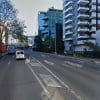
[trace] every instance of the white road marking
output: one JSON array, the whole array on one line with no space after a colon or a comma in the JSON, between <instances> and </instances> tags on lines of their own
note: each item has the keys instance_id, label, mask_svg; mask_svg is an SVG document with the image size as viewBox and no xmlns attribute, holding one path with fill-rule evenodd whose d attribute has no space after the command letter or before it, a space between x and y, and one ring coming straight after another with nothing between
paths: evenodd
<instances>
[{"instance_id":1,"label":"white road marking","mask_svg":"<svg viewBox=\"0 0 100 100\"><path fill-rule=\"evenodd\" d=\"M25 62L26 64L30 63L30 59L26 59Z\"/></svg>"},{"instance_id":2,"label":"white road marking","mask_svg":"<svg viewBox=\"0 0 100 100\"><path fill-rule=\"evenodd\" d=\"M76 60L81 63L84 63L84 61L80 59Z\"/></svg>"},{"instance_id":3,"label":"white road marking","mask_svg":"<svg viewBox=\"0 0 100 100\"><path fill-rule=\"evenodd\" d=\"M63 62L72 66L79 67L77 68L82 68L83 66L79 64L68 61Z\"/></svg>"},{"instance_id":4,"label":"white road marking","mask_svg":"<svg viewBox=\"0 0 100 100\"><path fill-rule=\"evenodd\" d=\"M43 61L46 63L52 65L54 65L54 63L46 60Z\"/></svg>"},{"instance_id":5,"label":"white road marking","mask_svg":"<svg viewBox=\"0 0 100 100\"><path fill-rule=\"evenodd\" d=\"M30 65L33 66L40 67L42 66L38 63L31 62Z\"/></svg>"},{"instance_id":6,"label":"white road marking","mask_svg":"<svg viewBox=\"0 0 100 100\"><path fill-rule=\"evenodd\" d=\"M9 61L8 64L9 66L11 63L11 61Z\"/></svg>"},{"instance_id":7,"label":"white road marking","mask_svg":"<svg viewBox=\"0 0 100 100\"><path fill-rule=\"evenodd\" d=\"M96 64L100 64L100 62L99 61L95 61Z\"/></svg>"},{"instance_id":8,"label":"white road marking","mask_svg":"<svg viewBox=\"0 0 100 100\"><path fill-rule=\"evenodd\" d=\"M74 92L73 91L67 84L64 83L66 82L64 82L58 77L49 69L39 61L35 58L32 59L34 59L39 63L40 63L43 68L45 69L54 77L65 87L71 92L72 90L73 95L75 95L78 100L83 100L79 95Z\"/></svg>"},{"instance_id":9,"label":"white road marking","mask_svg":"<svg viewBox=\"0 0 100 100\"><path fill-rule=\"evenodd\" d=\"M46 93L49 99L51 97L49 92L48 91L39 78L35 72L29 64L27 64L32 73L35 77L44 91Z\"/></svg>"},{"instance_id":10,"label":"white road marking","mask_svg":"<svg viewBox=\"0 0 100 100\"><path fill-rule=\"evenodd\" d=\"M42 74L40 74L40 76L43 80L46 85L52 87L61 87L57 81L50 75Z\"/></svg>"}]
</instances>

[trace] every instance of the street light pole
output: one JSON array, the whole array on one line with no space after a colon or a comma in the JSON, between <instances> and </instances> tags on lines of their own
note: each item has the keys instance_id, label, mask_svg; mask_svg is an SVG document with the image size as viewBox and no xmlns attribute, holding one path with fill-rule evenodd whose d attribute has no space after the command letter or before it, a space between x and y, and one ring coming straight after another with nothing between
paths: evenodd
<instances>
[{"instance_id":1,"label":"street light pole","mask_svg":"<svg viewBox=\"0 0 100 100\"><path fill-rule=\"evenodd\" d=\"M56 31L55 34L55 54L57 54L57 49L56 46L57 48L56 43L56 39L57 41L56 36Z\"/></svg>"}]
</instances>

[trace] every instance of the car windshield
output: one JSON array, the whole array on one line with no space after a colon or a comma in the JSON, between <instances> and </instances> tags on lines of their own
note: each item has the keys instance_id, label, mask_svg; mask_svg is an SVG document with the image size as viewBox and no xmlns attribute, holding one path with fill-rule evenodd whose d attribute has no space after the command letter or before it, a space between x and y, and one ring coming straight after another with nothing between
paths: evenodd
<instances>
[{"instance_id":1,"label":"car windshield","mask_svg":"<svg viewBox=\"0 0 100 100\"><path fill-rule=\"evenodd\" d=\"M0 100L100 100L100 0L0 0Z\"/></svg>"}]
</instances>

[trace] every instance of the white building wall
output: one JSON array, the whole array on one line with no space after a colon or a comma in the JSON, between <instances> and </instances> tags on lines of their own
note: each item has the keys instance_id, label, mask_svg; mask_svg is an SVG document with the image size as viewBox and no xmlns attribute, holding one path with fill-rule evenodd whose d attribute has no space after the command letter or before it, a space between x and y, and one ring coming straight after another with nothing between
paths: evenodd
<instances>
[{"instance_id":1,"label":"white building wall","mask_svg":"<svg viewBox=\"0 0 100 100\"><path fill-rule=\"evenodd\" d=\"M88 47L88 46L83 45L75 47L75 52L81 52L85 51L85 47L87 51L91 51L93 50Z\"/></svg>"},{"instance_id":2,"label":"white building wall","mask_svg":"<svg viewBox=\"0 0 100 100\"><path fill-rule=\"evenodd\" d=\"M99 30L98 31L97 30L95 35L96 39L96 43L98 44L99 47L100 45L100 30Z\"/></svg>"}]
</instances>

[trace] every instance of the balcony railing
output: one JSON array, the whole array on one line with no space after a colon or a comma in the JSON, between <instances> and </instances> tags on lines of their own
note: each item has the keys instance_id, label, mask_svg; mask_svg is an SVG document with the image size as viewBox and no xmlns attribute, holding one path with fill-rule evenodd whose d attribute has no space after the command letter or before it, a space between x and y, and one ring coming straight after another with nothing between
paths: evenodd
<instances>
[{"instance_id":1,"label":"balcony railing","mask_svg":"<svg viewBox=\"0 0 100 100\"><path fill-rule=\"evenodd\" d=\"M89 8L87 7L80 7L79 6L78 11L80 11L84 12L89 11Z\"/></svg>"},{"instance_id":2,"label":"balcony railing","mask_svg":"<svg viewBox=\"0 0 100 100\"><path fill-rule=\"evenodd\" d=\"M80 5L85 5L89 4L89 1L87 0L79 0L78 3Z\"/></svg>"},{"instance_id":3,"label":"balcony railing","mask_svg":"<svg viewBox=\"0 0 100 100\"><path fill-rule=\"evenodd\" d=\"M71 29L73 27L71 25L67 25L69 26L65 27L66 30Z\"/></svg>"},{"instance_id":4,"label":"balcony railing","mask_svg":"<svg viewBox=\"0 0 100 100\"><path fill-rule=\"evenodd\" d=\"M70 6L68 5L72 5L72 1L69 1L66 5L65 3L65 7Z\"/></svg>"},{"instance_id":5,"label":"balcony railing","mask_svg":"<svg viewBox=\"0 0 100 100\"><path fill-rule=\"evenodd\" d=\"M69 14L65 16L65 18L70 17L72 17L72 13L69 13Z\"/></svg>"},{"instance_id":6,"label":"balcony railing","mask_svg":"<svg viewBox=\"0 0 100 100\"><path fill-rule=\"evenodd\" d=\"M72 23L72 20L70 19L66 21L65 24Z\"/></svg>"},{"instance_id":7,"label":"balcony railing","mask_svg":"<svg viewBox=\"0 0 100 100\"><path fill-rule=\"evenodd\" d=\"M65 35L72 35L74 33L72 32L66 32Z\"/></svg>"},{"instance_id":8,"label":"balcony railing","mask_svg":"<svg viewBox=\"0 0 100 100\"><path fill-rule=\"evenodd\" d=\"M89 18L89 15L87 14L83 14L79 13L78 18Z\"/></svg>"},{"instance_id":9,"label":"balcony railing","mask_svg":"<svg viewBox=\"0 0 100 100\"><path fill-rule=\"evenodd\" d=\"M70 7L66 9L65 12L71 11L72 9L72 7Z\"/></svg>"},{"instance_id":10,"label":"balcony railing","mask_svg":"<svg viewBox=\"0 0 100 100\"><path fill-rule=\"evenodd\" d=\"M78 32L89 32L89 29L85 28L78 28Z\"/></svg>"},{"instance_id":11,"label":"balcony railing","mask_svg":"<svg viewBox=\"0 0 100 100\"><path fill-rule=\"evenodd\" d=\"M70 38L65 38L66 41L72 41L73 40L71 36Z\"/></svg>"},{"instance_id":12,"label":"balcony railing","mask_svg":"<svg viewBox=\"0 0 100 100\"><path fill-rule=\"evenodd\" d=\"M84 21L80 21L79 20L78 25L89 25L89 22L86 21L82 22Z\"/></svg>"},{"instance_id":13,"label":"balcony railing","mask_svg":"<svg viewBox=\"0 0 100 100\"><path fill-rule=\"evenodd\" d=\"M48 24L43 24L43 27L48 27Z\"/></svg>"},{"instance_id":14,"label":"balcony railing","mask_svg":"<svg viewBox=\"0 0 100 100\"><path fill-rule=\"evenodd\" d=\"M48 17L46 15L44 18L43 16L43 20L48 20Z\"/></svg>"}]
</instances>

